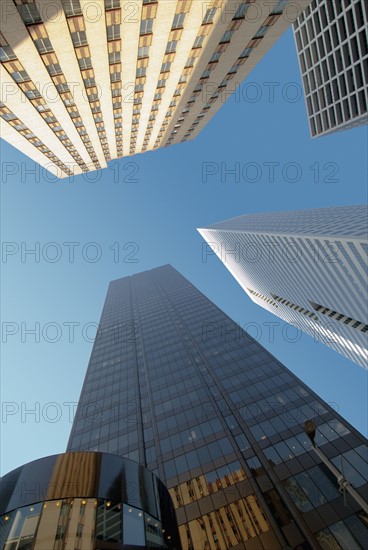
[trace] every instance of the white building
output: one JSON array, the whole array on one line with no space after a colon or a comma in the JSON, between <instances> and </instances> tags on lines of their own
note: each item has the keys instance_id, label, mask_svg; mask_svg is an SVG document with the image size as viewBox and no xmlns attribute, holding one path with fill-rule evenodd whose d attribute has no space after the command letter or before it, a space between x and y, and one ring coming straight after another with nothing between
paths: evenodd
<instances>
[{"instance_id":1,"label":"white building","mask_svg":"<svg viewBox=\"0 0 368 550\"><path fill-rule=\"evenodd\" d=\"M63 177L105 167L110 160L194 139L225 101L312 0L303 0L104 0L2 0L0 5L2 24L0 49L1 65L0 129L2 137L42 166Z\"/></svg>"},{"instance_id":2,"label":"white building","mask_svg":"<svg viewBox=\"0 0 368 550\"><path fill-rule=\"evenodd\" d=\"M252 300L284 320L300 328L318 341L322 341L346 357L362 366L367 367L367 341L368 321L367 298L368 210L365 205L358 205L285 212L262 213L245 215L224 221L198 230L208 244L204 244L203 261L207 261L207 256L215 252Z\"/></svg>"},{"instance_id":3,"label":"white building","mask_svg":"<svg viewBox=\"0 0 368 550\"><path fill-rule=\"evenodd\" d=\"M368 120L368 39L368 5L366 0L314 0L300 16L294 24L294 33L304 89L311 134L313 137L366 124Z\"/></svg>"}]
</instances>

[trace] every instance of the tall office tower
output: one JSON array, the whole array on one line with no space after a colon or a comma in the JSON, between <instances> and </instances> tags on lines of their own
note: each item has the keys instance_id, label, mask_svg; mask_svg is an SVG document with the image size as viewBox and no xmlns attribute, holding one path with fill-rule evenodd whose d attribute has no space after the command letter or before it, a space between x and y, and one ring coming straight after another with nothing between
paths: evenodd
<instances>
[{"instance_id":1,"label":"tall office tower","mask_svg":"<svg viewBox=\"0 0 368 550\"><path fill-rule=\"evenodd\" d=\"M367 43L368 21L367 3L363 0L313 0L309 7L302 13L294 24L294 33L303 83L311 134L313 137L366 124L368 120L368 48Z\"/></svg>"},{"instance_id":2,"label":"tall office tower","mask_svg":"<svg viewBox=\"0 0 368 550\"><path fill-rule=\"evenodd\" d=\"M215 224L198 230L210 246L203 250L203 258L206 262L209 251L216 253L248 295L254 302L310 335L316 340L325 343L346 357L362 366L367 367L367 275L366 267L368 214L366 205L358 205L330 208L310 209L298 211L262 213L245 215Z\"/></svg>"},{"instance_id":3,"label":"tall office tower","mask_svg":"<svg viewBox=\"0 0 368 550\"><path fill-rule=\"evenodd\" d=\"M367 486L367 441L351 426L182 276L169 265L158 268L111 282L108 291L68 446L68 450L97 450L120 454L138 461L157 474L169 489L175 505L183 549L200 550L208 549L221 550L229 548L255 550L338 548L363 549L368 530L360 518L359 506L348 496L346 507L334 479L320 462L303 430L303 421L312 417L317 425L316 441L339 469L342 456L345 474L361 494Z\"/></svg>"},{"instance_id":4,"label":"tall office tower","mask_svg":"<svg viewBox=\"0 0 368 550\"><path fill-rule=\"evenodd\" d=\"M110 160L193 139L300 13L308 6L311 0L213 0L207 1L187 0L2 0L1 71L1 134L3 138L48 170L64 177L105 167Z\"/></svg>"}]
</instances>

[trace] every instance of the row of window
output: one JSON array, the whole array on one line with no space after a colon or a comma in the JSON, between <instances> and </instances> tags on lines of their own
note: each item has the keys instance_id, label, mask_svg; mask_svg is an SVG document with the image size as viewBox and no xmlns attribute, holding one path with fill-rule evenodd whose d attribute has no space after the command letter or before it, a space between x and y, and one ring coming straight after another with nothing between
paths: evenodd
<instances>
[{"instance_id":1,"label":"row of window","mask_svg":"<svg viewBox=\"0 0 368 550\"><path fill-rule=\"evenodd\" d=\"M91 61L91 55L88 44L84 20L82 15L78 14L77 17L67 15L67 12L65 12L71 39L75 50L76 56L79 61L81 66L87 68L81 69L82 78L88 99L103 153L106 161L112 160L108 144L107 136L101 108L100 99L96 83L94 70ZM80 4L79 0L75 0L74 7L76 11L81 12Z\"/></svg>"},{"instance_id":2,"label":"row of window","mask_svg":"<svg viewBox=\"0 0 368 550\"><path fill-rule=\"evenodd\" d=\"M277 465L305 453L312 448L310 440L304 432L302 433L271 446L263 449L263 452L271 464ZM333 441L350 433L350 431L340 422L336 420L333 420L317 426L316 433L315 442L317 446L323 445L330 441Z\"/></svg>"},{"instance_id":3,"label":"row of window","mask_svg":"<svg viewBox=\"0 0 368 550\"><path fill-rule=\"evenodd\" d=\"M239 461L235 461L224 466L210 471L202 475L192 478L169 489L175 508L179 508L205 497L213 494L227 487L233 486L246 478L246 474ZM192 461L191 463L196 463Z\"/></svg>"},{"instance_id":4,"label":"row of window","mask_svg":"<svg viewBox=\"0 0 368 550\"><path fill-rule=\"evenodd\" d=\"M161 521L137 508L125 504L102 500L75 498L36 504L18 509L0 518L0 539L1 547L8 549L37 547L39 544L49 548L58 548L62 545L69 544L76 548L83 548L87 550L92 550L99 541L107 543L121 543L147 547L157 546L163 548L171 538L169 533L163 533Z\"/></svg>"},{"instance_id":5,"label":"row of window","mask_svg":"<svg viewBox=\"0 0 368 550\"><path fill-rule=\"evenodd\" d=\"M35 85L17 58L3 63L3 65L9 74L18 85L21 91L28 92L28 98L39 114L46 113L51 118L52 122L47 123L50 128L61 142L77 163L84 171L88 171L88 168L58 121L46 102L39 92ZM67 171L68 175L72 175L72 171L69 168Z\"/></svg>"},{"instance_id":6,"label":"row of window","mask_svg":"<svg viewBox=\"0 0 368 550\"><path fill-rule=\"evenodd\" d=\"M164 469L164 473L166 481L170 479L185 473L189 473L193 468L200 467L211 464L216 460L220 458L224 458L228 455L232 455L234 452L233 448L228 438L224 437L220 439L212 442L169 460L164 461L163 465Z\"/></svg>"},{"instance_id":7,"label":"row of window","mask_svg":"<svg viewBox=\"0 0 368 550\"><path fill-rule=\"evenodd\" d=\"M35 3L25 5L23 4L18 6L18 10L23 14L32 13L32 18L26 18L24 22L27 26L29 34L40 54L46 68L49 73L72 120L90 156L95 168L101 168L93 147L82 120L74 103L73 99L48 35L45 27L42 23L42 19ZM74 147L67 144L66 147L84 171L88 171L87 167ZM37 30L31 25L37 24Z\"/></svg>"},{"instance_id":8,"label":"row of window","mask_svg":"<svg viewBox=\"0 0 368 550\"><path fill-rule=\"evenodd\" d=\"M221 54L225 50L224 46L229 44L234 33L241 23L249 6L250 5L244 2L239 5L237 12L234 17L227 30L222 37L219 43L218 50L216 50L209 63L207 68L202 74L199 81L194 89L193 95L190 98L187 105L170 136L167 142L167 146L172 143L185 117L194 103L197 96L201 92L203 83L208 79L215 64L219 59ZM211 106L218 98L222 89L226 87L228 83L235 75L241 65L245 62L247 57L242 54L229 70L225 78L220 84L200 113L194 121L181 141L186 141L200 123ZM277 20L279 16L272 13L258 30L256 34L247 46L251 51L260 41L265 35L267 31Z\"/></svg>"},{"instance_id":9,"label":"row of window","mask_svg":"<svg viewBox=\"0 0 368 550\"><path fill-rule=\"evenodd\" d=\"M353 515L335 523L315 533L316 538L323 550L364 550L366 547L366 542L368 539L368 529L366 524L364 524L362 518L357 515Z\"/></svg>"},{"instance_id":10,"label":"row of window","mask_svg":"<svg viewBox=\"0 0 368 550\"><path fill-rule=\"evenodd\" d=\"M189 57L184 67L184 71L180 78L176 89L174 92L170 107L166 114L163 122L155 141L154 148L158 148L168 124L173 115L174 111L173 109L177 104L177 99L181 94L185 86L185 84L191 72L198 54L197 50L202 48L207 31L208 33L207 25L212 24L213 20L218 8L208 8L205 13L200 32L195 39L192 48L192 52L196 54L192 57ZM173 27L174 29L176 24L181 25L177 28L182 28L185 17L185 13L180 13L175 16L173 23ZM176 51L178 40L172 40L167 43L166 53L175 53ZM159 78L157 87L158 89L166 86L166 78ZM180 117L174 127L175 134L184 118ZM146 141L148 144L148 140L151 134L152 127L148 127L146 133Z\"/></svg>"},{"instance_id":11,"label":"row of window","mask_svg":"<svg viewBox=\"0 0 368 550\"><path fill-rule=\"evenodd\" d=\"M245 498L237 500L229 505L222 506L214 511L209 512L179 527L180 536L184 548L230 548L238 546L244 546L244 542L261 534L270 530L269 525L262 509L258 502L256 495L250 495ZM257 547L266 550L270 549L270 537L262 544L260 537L257 541ZM276 539L272 538L272 544L276 548L279 544Z\"/></svg>"}]
</instances>

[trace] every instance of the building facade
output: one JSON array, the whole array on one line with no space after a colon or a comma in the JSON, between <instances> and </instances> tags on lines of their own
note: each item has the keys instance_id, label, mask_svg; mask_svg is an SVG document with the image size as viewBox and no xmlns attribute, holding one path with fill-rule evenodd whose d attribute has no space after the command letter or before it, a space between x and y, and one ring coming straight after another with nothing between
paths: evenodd
<instances>
[{"instance_id":1,"label":"building facade","mask_svg":"<svg viewBox=\"0 0 368 550\"><path fill-rule=\"evenodd\" d=\"M343 459L345 472L351 482L363 496L367 487L367 442L360 434L171 266L165 266L111 282L108 291L68 445L68 451L93 450L115 453L139 462L158 475L168 488L174 502L183 549L195 550L236 548L250 550L363 548L368 526L361 520L359 507L348 496L346 506L334 480L311 449L311 444L303 429L303 421L312 417L317 425L317 443L338 468Z\"/></svg>"},{"instance_id":2,"label":"building facade","mask_svg":"<svg viewBox=\"0 0 368 550\"><path fill-rule=\"evenodd\" d=\"M282 319L304 331L318 341L326 344L349 359L366 368L368 363L367 344L368 321L366 304L367 296L367 233L368 211L365 205L310 209L298 211L262 213L245 215L215 224L198 230L208 244L203 251L205 262L210 251L216 254L253 301Z\"/></svg>"},{"instance_id":3,"label":"building facade","mask_svg":"<svg viewBox=\"0 0 368 550\"><path fill-rule=\"evenodd\" d=\"M141 465L119 456L97 452L76 452L49 456L28 463L4 475L0 481L0 550L146 550L150 548L181 549L174 508L169 493L160 480Z\"/></svg>"},{"instance_id":4,"label":"building facade","mask_svg":"<svg viewBox=\"0 0 368 550\"><path fill-rule=\"evenodd\" d=\"M368 120L368 43L367 39L368 29L368 20L367 3L363 0L313 0L309 7L302 13L294 24L294 33L305 96L311 135L313 137L366 124Z\"/></svg>"},{"instance_id":5,"label":"building facade","mask_svg":"<svg viewBox=\"0 0 368 550\"><path fill-rule=\"evenodd\" d=\"M110 160L186 141L194 138L275 42L312 0L211 0L135 0L3 0L1 4L2 27L1 42L1 136L47 170L63 177L105 167Z\"/></svg>"}]
</instances>

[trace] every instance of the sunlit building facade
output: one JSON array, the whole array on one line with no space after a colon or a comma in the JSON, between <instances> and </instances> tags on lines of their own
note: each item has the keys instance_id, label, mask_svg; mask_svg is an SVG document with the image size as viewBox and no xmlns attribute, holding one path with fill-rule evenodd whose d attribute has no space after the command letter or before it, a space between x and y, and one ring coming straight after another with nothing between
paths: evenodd
<instances>
[{"instance_id":1,"label":"sunlit building facade","mask_svg":"<svg viewBox=\"0 0 368 550\"><path fill-rule=\"evenodd\" d=\"M343 459L345 474L363 496L367 487L367 442L360 434L171 266L164 266L110 283L68 445L68 451L98 451L115 453L141 463L158 476L168 488L175 506L182 546L185 550L222 549L234 548L251 550L363 548L368 529L360 517L359 507L348 496L346 506L334 479L311 449L311 444L303 429L303 421L312 417L317 425L317 442L338 469Z\"/></svg>"},{"instance_id":2,"label":"sunlit building facade","mask_svg":"<svg viewBox=\"0 0 368 550\"><path fill-rule=\"evenodd\" d=\"M328 134L335 131L344 130L368 123L368 43L367 39L368 29L368 7L365 0L314 0L306 10L302 13L294 24L294 33L304 90L310 128L312 137Z\"/></svg>"},{"instance_id":3,"label":"sunlit building facade","mask_svg":"<svg viewBox=\"0 0 368 550\"><path fill-rule=\"evenodd\" d=\"M3 0L1 4L2 25L1 44L1 136L47 170L62 178L106 167L108 162L114 159L193 139L283 33L309 4L311 0L213 0L209 2L193 0L35 0Z\"/></svg>"},{"instance_id":4,"label":"sunlit building facade","mask_svg":"<svg viewBox=\"0 0 368 550\"><path fill-rule=\"evenodd\" d=\"M207 261L210 251L218 256L251 299L259 305L313 337L315 341L324 343L354 362L366 368L368 364L367 342L368 320L366 304L368 294L366 265L368 241L367 237L368 209L364 204L331 208L309 209L297 211L248 214L211 225L198 230L207 243L203 251L203 260Z\"/></svg>"}]
</instances>

